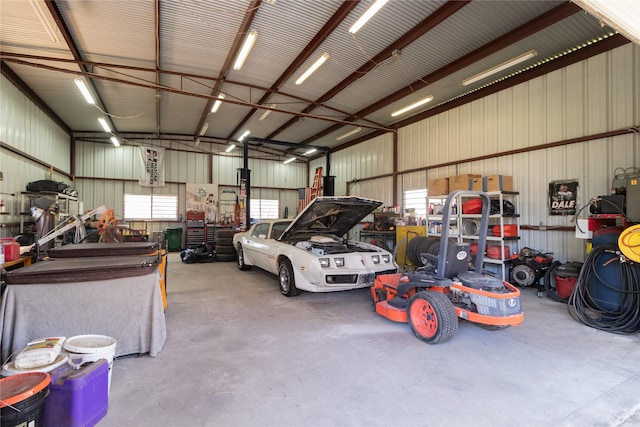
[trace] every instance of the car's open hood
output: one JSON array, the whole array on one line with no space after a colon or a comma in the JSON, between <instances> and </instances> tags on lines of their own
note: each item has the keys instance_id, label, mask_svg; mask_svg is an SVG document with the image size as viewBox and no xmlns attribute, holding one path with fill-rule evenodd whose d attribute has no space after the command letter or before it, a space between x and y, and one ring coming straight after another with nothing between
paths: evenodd
<instances>
[{"instance_id":1,"label":"car's open hood","mask_svg":"<svg viewBox=\"0 0 640 427\"><path fill-rule=\"evenodd\" d=\"M360 221L383 203L375 200L346 196L348 197L320 197L313 200L308 205L294 220L281 236L279 240L287 240L315 234L332 234L339 237L344 235Z\"/></svg>"}]
</instances>

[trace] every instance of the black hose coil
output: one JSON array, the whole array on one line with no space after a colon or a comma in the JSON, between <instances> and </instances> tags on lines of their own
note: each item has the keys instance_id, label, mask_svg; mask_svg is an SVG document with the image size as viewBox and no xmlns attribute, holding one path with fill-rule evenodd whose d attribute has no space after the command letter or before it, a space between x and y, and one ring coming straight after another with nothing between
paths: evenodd
<instances>
[{"instance_id":1,"label":"black hose coil","mask_svg":"<svg viewBox=\"0 0 640 427\"><path fill-rule=\"evenodd\" d=\"M616 244L602 244L593 248L586 259L568 303L568 309L571 316L575 319L593 328L619 334L631 334L640 332L640 282L637 265L632 262L621 262L619 258L610 258L610 262L618 264L620 275L620 287L615 287L606 282L598 275L596 268L599 264L603 255L615 253L619 255L619 250ZM604 310L595 303L593 296L589 293L588 285L592 277L597 278L604 286L621 294L620 310Z\"/></svg>"}]
</instances>

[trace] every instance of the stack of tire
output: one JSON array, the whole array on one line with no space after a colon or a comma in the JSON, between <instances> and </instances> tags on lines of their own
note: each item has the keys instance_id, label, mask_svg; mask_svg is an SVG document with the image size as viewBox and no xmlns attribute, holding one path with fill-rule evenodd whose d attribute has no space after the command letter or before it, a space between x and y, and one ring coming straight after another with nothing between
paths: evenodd
<instances>
[{"instance_id":1,"label":"stack of tire","mask_svg":"<svg viewBox=\"0 0 640 427\"><path fill-rule=\"evenodd\" d=\"M220 229L216 231L215 260L221 262L226 262L235 261L236 257L236 251L233 245L233 240L234 230L230 229Z\"/></svg>"}]
</instances>

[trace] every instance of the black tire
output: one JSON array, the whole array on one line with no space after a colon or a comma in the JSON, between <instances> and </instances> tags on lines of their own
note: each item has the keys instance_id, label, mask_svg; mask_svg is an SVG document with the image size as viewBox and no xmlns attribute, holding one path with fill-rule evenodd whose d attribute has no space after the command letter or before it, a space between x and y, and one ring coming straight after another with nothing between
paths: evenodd
<instances>
[{"instance_id":1,"label":"black tire","mask_svg":"<svg viewBox=\"0 0 640 427\"><path fill-rule=\"evenodd\" d=\"M566 299L561 298L557 293L556 288L556 283L555 278L557 269L562 263L558 261L554 261L549 268L545 273L544 278L544 288L546 292L548 297L557 302L564 303L568 303L568 298Z\"/></svg>"},{"instance_id":2,"label":"black tire","mask_svg":"<svg viewBox=\"0 0 640 427\"><path fill-rule=\"evenodd\" d=\"M435 237L416 236L408 242L406 249L406 253L407 257L411 262L414 266L421 267L423 266L420 254L427 252L428 248L433 244L440 241Z\"/></svg>"},{"instance_id":3,"label":"black tire","mask_svg":"<svg viewBox=\"0 0 640 427\"><path fill-rule=\"evenodd\" d=\"M228 229L221 229L216 231L216 240L218 240L221 238L233 238L234 232L235 234L234 230Z\"/></svg>"},{"instance_id":4,"label":"black tire","mask_svg":"<svg viewBox=\"0 0 640 427\"><path fill-rule=\"evenodd\" d=\"M235 254L220 254L216 253L215 258L216 261L221 262L230 262L235 261Z\"/></svg>"},{"instance_id":5,"label":"black tire","mask_svg":"<svg viewBox=\"0 0 640 427\"><path fill-rule=\"evenodd\" d=\"M238 244L236 249L237 255L237 263L238 269L242 271L246 271L251 269L251 266L250 266L246 264L245 263L242 245Z\"/></svg>"},{"instance_id":6,"label":"black tire","mask_svg":"<svg viewBox=\"0 0 640 427\"><path fill-rule=\"evenodd\" d=\"M284 260L280 262L279 269L279 275L278 273L280 291L284 296L288 297L292 297L298 295L298 290L295 285L295 280L293 267L288 259L284 259Z\"/></svg>"},{"instance_id":7,"label":"black tire","mask_svg":"<svg viewBox=\"0 0 640 427\"><path fill-rule=\"evenodd\" d=\"M236 253L236 249L232 246L224 246L216 245L216 246L215 250L216 254L223 254L225 255L230 254L235 255Z\"/></svg>"},{"instance_id":8,"label":"black tire","mask_svg":"<svg viewBox=\"0 0 640 427\"><path fill-rule=\"evenodd\" d=\"M417 251L416 252L417 248L421 246L422 241L428 238L421 236L417 236L407 242L405 253L410 262L416 266L422 266L419 259L416 255Z\"/></svg>"},{"instance_id":9,"label":"black tire","mask_svg":"<svg viewBox=\"0 0 640 427\"><path fill-rule=\"evenodd\" d=\"M407 309L408 321L411 328L415 336L422 341L431 344L436 344L443 343L451 339L457 331L458 325L458 319L453 305L449 299L444 295L435 291L419 291L409 301Z\"/></svg>"},{"instance_id":10,"label":"black tire","mask_svg":"<svg viewBox=\"0 0 640 427\"><path fill-rule=\"evenodd\" d=\"M233 246L233 238L229 238L225 237L217 240L216 241L216 245L227 246Z\"/></svg>"}]
</instances>

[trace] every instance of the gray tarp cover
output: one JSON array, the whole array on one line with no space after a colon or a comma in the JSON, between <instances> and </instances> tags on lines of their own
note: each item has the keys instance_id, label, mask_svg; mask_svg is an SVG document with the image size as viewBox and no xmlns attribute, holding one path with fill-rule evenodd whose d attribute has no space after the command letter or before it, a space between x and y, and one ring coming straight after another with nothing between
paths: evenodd
<instances>
[{"instance_id":1,"label":"gray tarp cover","mask_svg":"<svg viewBox=\"0 0 640 427\"><path fill-rule=\"evenodd\" d=\"M166 337L166 325L159 280L161 275L155 267L151 272L142 276L68 283L54 283L7 285L0 304L1 353L2 363L6 362L11 354L20 352L28 342L40 338L55 336L70 336L90 334L113 336L117 341L115 356L146 353L155 356L162 350Z\"/></svg>"}]
</instances>

